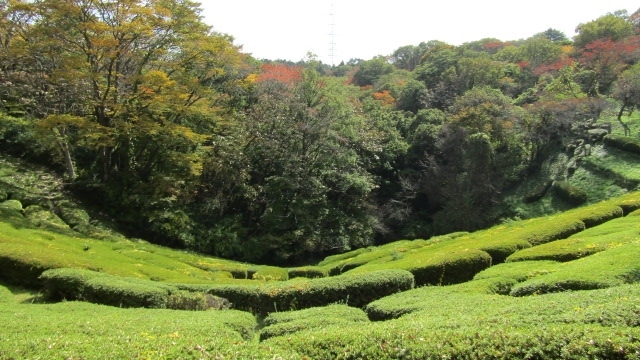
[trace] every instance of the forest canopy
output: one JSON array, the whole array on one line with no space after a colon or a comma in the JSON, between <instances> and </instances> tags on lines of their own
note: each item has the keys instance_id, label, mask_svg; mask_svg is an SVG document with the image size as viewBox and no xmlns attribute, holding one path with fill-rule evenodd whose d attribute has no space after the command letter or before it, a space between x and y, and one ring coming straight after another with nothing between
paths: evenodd
<instances>
[{"instance_id":1,"label":"forest canopy","mask_svg":"<svg viewBox=\"0 0 640 360\"><path fill-rule=\"evenodd\" d=\"M203 20L198 3L186 0L36 0L0 0L0 151L49 166L64 176L68 191L116 221L127 232L154 242L240 260L288 264L327 254L404 238L423 238L454 231L472 231L518 215L517 206L504 201L506 192L539 173L546 160L576 143L609 110L619 122L639 106L640 15L619 11L579 25L573 39L552 28L519 40L482 39L456 46L436 40L398 47L392 54L330 66L310 57L298 63L253 58L236 45L232 36L215 32ZM553 180L565 180L565 170L551 174Z\"/></svg>"}]
</instances>

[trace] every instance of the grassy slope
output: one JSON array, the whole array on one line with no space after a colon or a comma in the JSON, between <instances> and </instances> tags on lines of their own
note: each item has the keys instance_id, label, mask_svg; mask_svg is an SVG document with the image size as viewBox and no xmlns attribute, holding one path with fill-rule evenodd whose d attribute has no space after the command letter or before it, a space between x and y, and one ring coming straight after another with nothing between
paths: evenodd
<instances>
[{"instance_id":1,"label":"grassy slope","mask_svg":"<svg viewBox=\"0 0 640 360\"><path fill-rule=\"evenodd\" d=\"M325 273L353 272L357 273L419 264L445 268L452 260L447 254L485 253L504 255L509 262L484 269L471 267L473 281L449 286L427 286L386 297L370 304L365 308L370 318L390 320L372 322L340 306L285 313L263 323L251 314L234 310L199 312L152 309L123 309L77 302L39 304L36 294L17 288L0 287L0 314L5 330L0 333L0 358L105 358L221 358L383 358L468 357L485 358L640 357L640 263L639 216L614 219L575 234L565 240L535 237L564 217L574 219L576 215L569 212L542 219L512 222L472 234L459 234L418 242L402 242L357 251L326 259L315 268ZM13 201L0 206L0 258L17 260L41 268L68 266L98 270L115 275L182 283L256 283L256 280L238 280L231 278L256 271L256 266L171 250L118 236L101 236L101 240L84 236L59 223L57 228L41 218L26 219ZM576 288L593 283L604 289L518 297L499 294L525 295L566 290L567 281ZM605 209L613 204L635 207L640 203L640 194L634 193L599 206ZM0 181L15 175L15 170L5 168Z\"/></svg>"}]
</instances>

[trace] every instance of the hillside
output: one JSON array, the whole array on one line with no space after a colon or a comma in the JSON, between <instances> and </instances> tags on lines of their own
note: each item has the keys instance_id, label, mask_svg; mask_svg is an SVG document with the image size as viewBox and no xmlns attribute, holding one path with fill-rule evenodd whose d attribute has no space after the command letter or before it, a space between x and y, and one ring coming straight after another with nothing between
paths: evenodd
<instances>
[{"instance_id":1,"label":"hillside","mask_svg":"<svg viewBox=\"0 0 640 360\"><path fill-rule=\"evenodd\" d=\"M316 264L294 268L254 265L165 248L119 235L91 218L88 211L64 195L56 178L40 169L4 157L2 183L8 198L0 206L0 283L0 312L4 321L0 344L0 358L66 357L189 358L426 358L430 357L477 358L637 358L640 353L640 262L640 193L635 192L540 218L511 221L485 230L469 233L461 232L423 240L405 240L331 256ZM622 150L609 151L608 166L613 169L633 157ZM84 220L84 226L68 226L67 208Z\"/></svg>"}]
</instances>

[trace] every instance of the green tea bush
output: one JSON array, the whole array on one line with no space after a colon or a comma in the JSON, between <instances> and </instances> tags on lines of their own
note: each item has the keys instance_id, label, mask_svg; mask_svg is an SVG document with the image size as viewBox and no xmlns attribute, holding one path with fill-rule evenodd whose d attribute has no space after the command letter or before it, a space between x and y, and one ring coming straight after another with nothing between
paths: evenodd
<instances>
[{"instance_id":1,"label":"green tea bush","mask_svg":"<svg viewBox=\"0 0 640 360\"><path fill-rule=\"evenodd\" d=\"M638 231L636 230L637 220L632 216L616 218L598 226L589 228L582 232L571 236L566 239L555 241L519 251L510 256L507 261L511 262L535 260L549 260L565 262L584 257L626 243L637 240ZM615 206L621 214L622 211L619 207Z\"/></svg>"},{"instance_id":2,"label":"green tea bush","mask_svg":"<svg viewBox=\"0 0 640 360\"><path fill-rule=\"evenodd\" d=\"M113 276L88 270L62 268L44 271L40 277L43 284L46 297L53 300L81 300L99 304L123 307L136 307L163 308L167 306L168 296L177 289L171 286L146 280Z\"/></svg>"},{"instance_id":3,"label":"green tea bush","mask_svg":"<svg viewBox=\"0 0 640 360\"><path fill-rule=\"evenodd\" d=\"M474 280L478 280L496 278L506 278L515 280L517 282L522 282L535 277L557 271L561 264L561 263L554 261L519 261L517 262L509 262L496 265L482 271L475 275Z\"/></svg>"},{"instance_id":4,"label":"green tea bush","mask_svg":"<svg viewBox=\"0 0 640 360\"><path fill-rule=\"evenodd\" d=\"M322 261L317 266L324 266L332 264L339 262L343 260L352 258L360 254L372 250L369 248L361 248L343 253L328 256Z\"/></svg>"},{"instance_id":5,"label":"green tea bush","mask_svg":"<svg viewBox=\"0 0 640 360\"><path fill-rule=\"evenodd\" d=\"M610 135L605 136L603 140L605 145L631 152L635 154L640 154L640 141L636 138L617 135L613 134L608 134Z\"/></svg>"},{"instance_id":6,"label":"green tea bush","mask_svg":"<svg viewBox=\"0 0 640 360\"><path fill-rule=\"evenodd\" d=\"M288 269L288 275L290 279L298 277L309 278L320 278L328 276L327 271L321 267L317 266L306 266L302 267L292 268Z\"/></svg>"},{"instance_id":7,"label":"green tea bush","mask_svg":"<svg viewBox=\"0 0 640 360\"><path fill-rule=\"evenodd\" d=\"M259 266L251 268L247 271L247 275L249 279L268 281L283 281L288 280L289 275L287 269L271 266Z\"/></svg>"},{"instance_id":8,"label":"green tea bush","mask_svg":"<svg viewBox=\"0 0 640 360\"><path fill-rule=\"evenodd\" d=\"M261 286L218 285L210 287L207 292L214 295L227 299L233 304L233 308L260 314L266 314L272 312L296 310L326 305L339 302L357 307L361 307L372 301L385 296L413 288L414 284L413 276L409 272L401 270L387 270L355 275L344 275L333 277L313 279L298 278L283 282L268 283Z\"/></svg>"},{"instance_id":9,"label":"green tea bush","mask_svg":"<svg viewBox=\"0 0 640 360\"><path fill-rule=\"evenodd\" d=\"M394 261L367 264L350 271L345 274L365 274L371 271L390 269L402 269L411 272L415 279L416 286L433 285L445 285L458 283L471 280L476 273L491 266L492 258L488 253L476 249L462 248L446 242L434 247L425 247L415 252L409 253L403 257Z\"/></svg>"},{"instance_id":10,"label":"green tea bush","mask_svg":"<svg viewBox=\"0 0 640 360\"><path fill-rule=\"evenodd\" d=\"M368 323L369 319L363 310L345 305L339 304L335 304L327 306L306 309L304 310L272 313L265 318L263 322L264 327L260 332L260 340L265 340L272 337L286 335L300 331L321 329L330 326L347 326L354 323Z\"/></svg>"},{"instance_id":11,"label":"green tea bush","mask_svg":"<svg viewBox=\"0 0 640 360\"><path fill-rule=\"evenodd\" d=\"M582 231L586 229L584 222L578 219L560 215L557 216L547 217L536 219L534 221L526 223L526 227L518 234L519 238L528 242L533 246L565 238Z\"/></svg>"},{"instance_id":12,"label":"green tea bush","mask_svg":"<svg viewBox=\"0 0 640 360\"><path fill-rule=\"evenodd\" d=\"M159 286L155 282L111 276L105 277L97 277L89 279L85 285L85 290L83 294L83 300L95 303L114 306L123 307L166 308L171 288L167 286Z\"/></svg>"},{"instance_id":13,"label":"green tea bush","mask_svg":"<svg viewBox=\"0 0 640 360\"><path fill-rule=\"evenodd\" d=\"M7 288L1 285L0 286L0 303L12 302L13 300L13 293Z\"/></svg>"},{"instance_id":14,"label":"green tea bush","mask_svg":"<svg viewBox=\"0 0 640 360\"><path fill-rule=\"evenodd\" d=\"M231 309L231 303L226 299L211 295L206 293L196 292L191 292L182 290L180 291L174 292L169 295L167 301L167 308L171 309L180 310L216 310Z\"/></svg>"},{"instance_id":15,"label":"green tea bush","mask_svg":"<svg viewBox=\"0 0 640 360\"><path fill-rule=\"evenodd\" d=\"M560 198L571 204L576 205L580 205L585 203L588 199L588 195L586 191L565 181L556 181L553 185L556 195Z\"/></svg>"},{"instance_id":16,"label":"green tea bush","mask_svg":"<svg viewBox=\"0 0 640 360\"><path fill-rule=\"evenodd\" d=\"M518 284L511 291L511 296L522 296L574 290L585 290L598 289L621 285L627 283L637 283L640 279L640 242L636 241L611 248L586 257L564 263L554 272L538 276Z\"/></svg>"},{"instance_id":17,"label":"green tea bush","mask_svg":"<svg viewBox=\"0 0 640 360\"><path fill-rule=\"evenodd\" d=\"M414 323L413 327L395 322L376 324L363 328L354 325L337 329L329 329L312 333L304 332L285 337L274 337L264 343L276 347L287 347L304 358L319 359L334 359L338 358L353 359L446 359L635 359L640 351L640 328L625 328L619 331L597 325L547 324L543 326L523 328L515 326L500 327L488 326L480 328L426 328Z\"/></svg>"},{"instance_id":18,"label":"green tea bush","mask_svg":"<svg viewBox=\"0 0 640 360\"><path fill-rule=\"evenodd\" d=\"M607 222L613 219L624 216L623 208L615 204L611 204L610 202L604 202L602 203L596 204L581 208L568 211L562 214L562 217L574 217L580 220L584 223L586 228L590 228Z\"/></svg>"},{"instance_id":19,"label":"green tea bush","mask_svg":"<svg viewBox=\"0 0 640 360\"><path fill-rule=\"evenodd\" d=\"M373 263L382 263L397 260L405 256L408 252L425 247L430 244L439 242L449 237L437 237L427 241L419 239L415 240L401 240L378 246L365 248L367 250L349 258L334 263L328 270L330 275L333 276L344 273L363 265Z\"/></svg>"}]
</instances>

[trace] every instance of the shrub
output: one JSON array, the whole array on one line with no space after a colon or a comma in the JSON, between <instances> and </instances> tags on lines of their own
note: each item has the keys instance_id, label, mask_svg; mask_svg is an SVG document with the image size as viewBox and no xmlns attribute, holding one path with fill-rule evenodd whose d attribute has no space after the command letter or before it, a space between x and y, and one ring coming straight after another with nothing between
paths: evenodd
<instances>
[{"instance_id":1,"label":"shrub","mask_svg":"<svg viewBox=\"0 0 640 360\"><path fill-rule=\"evenodd\" d=\"M586 202L588 198L588 194L582 189L576 186L574 186L565 181L556 181L553 185L556 195L560 198L571 204L576 205L580 205Z\"/></svg>"},{"instance_id":2,"label":"shrub","mask_svg":"<svg viewBox=\"0 0 640 360\"><path fill-rule=\"evenodd\" d=\"M283 268L271 266L260 266L251 268L247 271L247 277L254 280L273 281L283 281L288 280L289 275L287 270Z\"/></svg>"},{"instance_id":3,"label":"shrub","mask_svg":"<svg viewBox=\"0 0 640 360\"><path fill-rule=\"evenodd\" d=\"M260 333L260 340L265 340L272 337L285 335L301 331L310 330L315 330L332 326L347 326L354 323L368 323L369 319L363 310L345 305L340 304L328 305L330 306L312 308L295 311L272 313L265 318L263 324L265 326Z\"/></svg>"},{"instance_id":4,"label":"shrub","mask_svg":"<svg viewBox=\"0 0 640 360\"><path fill-rule=\"evenodd\" d=\"M581 220L560 215L561 216L539 218L534 221L525 224L525 226L517 236L521 239L527 241L533 246L557 240L566 238L574 234L581 232L585 229L585 225Z\"/></svg>"},{"instance_id":5,"label":"shrub","mask_svg":"<svg viewBox=\"0 0 640 360\"><path fill-rule=\"evenodd\" d=\"M40 277L43 283L46 297L53 300L81 300L99 304L126 307L138 307L161 308L166 307L169 294L177 289L167 285L150 281L131 278L119 277L88 270L62 268L44 271Z\"/></svg>"},{"instance_id":6,"label":"shrub","mask_svg":"<svg viewBox=\"0 0 640 360\"><path fill-rule=\"evenodd\" d=\"M548 191L552 185L554 181L549 180L535 189L529 194L524 197L523 202L526 203L532 203L537 201L541 199Z\"/></svg>"},{"instance_id":7,"label":"shrub","mask_svg":"<svg viewBox=\"0 0 640 360\"><path fill-rule=\"evenodd\" d=\"M85 289L82 300L100 304L122 307L164 308L167 306L168 297L171 291L170 287L166 286L158 286L159 284L149 281L111 276L90 278L85 284Z\"/></svg>"},{"instance_id":8,"label":"shrub","mask_svg":"<svg viewBox=\"0 0 640 360\"><path fill-rule=\"evenodd\" d=\"M588 256L615 246L634 241L637 237L637 231L635 228L638 220L631 216L617 218L599 226L590 228L580 233L572 235L566 239L555 241L519 251L510 256L507 260L510 262L535 260L549 260L565 262ZM621 215L622 210L615 206Z\"/></svg>"},{"instance_id":9,"label":"shrub","mask_svg":"<svg viewBox=\"0 0 640 360\"><path fill-rule=\"evenodd\" d=\"M288 275L290 279L298 277L311 278L320 278L328 276L327 271L322 268L318 266L307 266L303 267L292 268L288 269Z\"/></svg>"},{"instance_id":10,"label":"shrub","mask_svg":"<svg viewBox=\"0 0 640 360\"><path fill-rule=\"evenodd\" d=\"M211 295L206 293L196 292L192 292L181 290L170 294L167 300L167 308L171 309L182 310L214 310L231 309L231 303L226 299Z\"/></svg>"},{"instance_id":11,"label":"shrub","mask_svg":"<svg viewBox=\"0 0 640 360\"><path fill-rule=\"evenodd\" d=\"M484 251L456 246L456 243L450 243L445 242L433 247L425 247L415 252L410 253L397 260L381 263L374 263L365 265L350 271L346 274L365 274L371 271L387 269L402 269L411 272L414 276L416 286L433 285L445 285L458 283L471 280L475 274L491 265L492 260L490 255Z\"/></svg>"},{"instance_id":12,"label":"shrub","mask_svg":"<svg viewBox=\"0 0 640 360\"><path fill-rule=\"evenodd\" d=\"M640 154L640 141L635 138L617 135L610 134L604 137L604 141L605 145L631 152L636 154Z\"/></svg>"},{"instance_id":13,"label":"shrub","mask_svg":"<svg viewBox=\"0 0 640 360\"><path fill-rule=\"evenodd\" d=\"M622 217L624 214L622 207L608 202L593 205L586 207L568 211L562 214L563 217L574 217L580 220L584 223L586 228L590 228L604 223L616 218Z\"/></svg>"},{"instance_id":14,"label":"shrub","mask_svg":"<svg viewBox=\"0 0 640 360\"><path fill-rule=\"evenodd\" d=\"M535 277L553 272L558 270L561 264L561 263L554 261L520 261L516 262L509 262L493 266L477 274L474 278L474 280L479 280L495 278L506 278L515 280L517 282L522 282Z\"/></svg>"},{"instance_id":15,"label":"shrub","mask_svg":"<svg viewBox=\"0 0 640 360\"><path fill-rule=\"evenodd\" d=\"M640 242L636 241L625 244L576 260L565 263L554 272L536 277L514 286L511 292L511 296L521 296L571 290L586 290L603 288L640 281L640 265L637 261L640 257Z\"/></svg>"},{"instance_id":16,"label":"shrub","mask_svg":"<svg viewBox=\"0 0 640 360\"><path fill-rule=\"evenodd\" d=\"M344 273L363 265L373 263L382 263L397 260L405 256L409 252L443 240L449 240L449 238L444 236L431 239L427 241L419 239L415 240L401 240L378 246L374 246L366 248L367 251L362 252L356 255L336 263L329 269L329 274L333 276Z\"/></svg>"},{"instance_id":17,"label":"shrub","mask_svg":"<svg viewBox=\"0 0 640 360\"><path fill-rule=\"evenodd\" d=\"M234 308L260 314L266 314L272 312L304 309L341 302L352 306L361 307L372 301L385 296L413 288L414 284L413 276L409 272L401 270L387 270L355 275L344 275L333 277L313 279L298 278L284 282L270 283L260 286L219 285L210 287L207 292L227 299L232 303Z\"/></svg>"},{"instance_id":18,"label":"shrub","mask_svg":"<svg viewBox=\"0 0 640 360\"><path fill-rule=\"evenodd\" d=\"M0 303L5 303L12 302L13 300L13 293L7 288L1 285L0 286Z\"/></svg>"}]
</instances>

